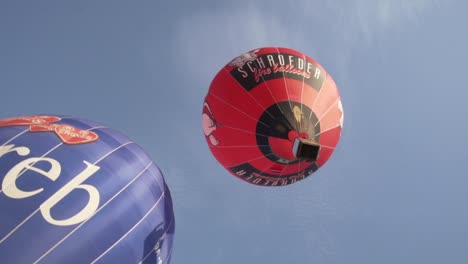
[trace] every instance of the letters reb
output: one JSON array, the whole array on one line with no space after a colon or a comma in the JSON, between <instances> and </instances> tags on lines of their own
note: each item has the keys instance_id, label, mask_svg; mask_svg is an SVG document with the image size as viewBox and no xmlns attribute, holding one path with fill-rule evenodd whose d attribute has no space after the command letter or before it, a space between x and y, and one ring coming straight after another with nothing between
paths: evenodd
<instances>
[{"instance_id":1,"label":"letters reb","mask_svg":"<svg viewBox=\"0 0 468 264\"><path fill-rule=\"evenodd\" d=\"M99 206L100 198L100 194L96 187L82 183L98 171L100 167L83 160L86 167L82 172L77 175L50 197L46 201L41 204L39 208L43 217L48 223L60 226L65 226L77 224L86 220L93 215ZM26 191L19 189L16 183L17 179L27 170L33 171L54 181L59 178L61 171L61 165L57 160L50 158L42 157L33 157L24 160L12 167L6 174L2 182L2 189L4 194L9 197L15 199L21 199L31 197L41 192L45 189L43 187L33 191ZM60 220L55 218L51 215L51 209L75 189L80 189L88 192L88 201L84 207L79 212L68 218ZM26 147L16 147L12 144L0 147L0 158L6 154L11 152L15 152L20 156L26 156L30 154L30 149ZM39 162L48 162L51 166L48 171L43 170L33 166Z\"/></svg>"}]
</instances>

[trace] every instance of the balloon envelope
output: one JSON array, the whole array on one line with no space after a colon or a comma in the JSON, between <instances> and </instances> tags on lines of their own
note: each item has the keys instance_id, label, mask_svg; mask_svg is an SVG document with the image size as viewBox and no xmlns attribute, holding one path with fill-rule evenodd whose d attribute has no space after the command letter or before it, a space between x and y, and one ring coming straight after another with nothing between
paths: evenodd
<instances>
[{"instance_id":1,"label":"balloon envelope","mask_svg":"<svg viewBox=\"0 0 468 264\"><path fill-rule=\"evenodd\" d=\"M321 65L301 52L286 48L265 47L250 51L235 58L221 69L214 78L205 99L202 116L205 138L214 157L232 174L250 183L263 186L278 186L291 184L307 177L325 164L332 154L340 138L343 120L343 110L338 90L334 81Z\"/></svg>"},{"instance_id":2,"label":"balloon envelope","mask_svg":"<svg viewBox=\"0 0 468 264\"><path fill-rule=\"evenodd\" d=\"M0 207L2 211L0 219L0 263L168 263L171 256L175 224L170 192L160 171L143 149L124 135L112 129L96 123L76 118L59 116L26 116L0 120Z\"/></svg>"}]
</instances>

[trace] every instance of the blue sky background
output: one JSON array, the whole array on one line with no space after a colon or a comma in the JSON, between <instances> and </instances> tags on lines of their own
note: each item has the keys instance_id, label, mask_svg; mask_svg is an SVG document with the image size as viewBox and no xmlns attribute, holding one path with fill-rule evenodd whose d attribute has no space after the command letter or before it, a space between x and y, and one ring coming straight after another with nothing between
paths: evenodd
<instances>
[{"instance_id":1,"label":"blue sky background","mask_svg":"<svg viewBox=\"0 0 468 264\"><path fill-rule=\"evenodd\" d=\"M192 1L48 1L2 0L0 6L0 118L41 113L70 115L92 119L120 130L147 149L162 170L172 192L176 217L176 232L172 263L392 263L468 263L468 176L465 170L468 163L466 65L468 59L467 0L350 0ZM282 46L296 49L319 61L333 76L340 90L345 114L343 136L331 160L313 176L290 186L279 188L262 188L238 180L225 171L211 155L201 130L201 112L203 100L212 78L222 66L241 53L261 46Z\"/></svg>"}]
</instances>

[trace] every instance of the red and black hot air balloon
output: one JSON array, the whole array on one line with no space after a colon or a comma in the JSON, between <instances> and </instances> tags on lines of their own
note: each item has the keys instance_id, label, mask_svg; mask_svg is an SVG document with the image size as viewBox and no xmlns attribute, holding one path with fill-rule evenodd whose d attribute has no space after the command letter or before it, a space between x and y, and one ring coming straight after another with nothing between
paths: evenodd
<instances>
[{"instance_id":1,"label":"red and black hot air balloon","mask_svg":"<svg viewBox=\"0 0 468 264\"><path fill-rule=\"evenodd\" d=\"M341 135L343 120L343 110L338 90L333 79L320 64L300 52L286 48L266 47L250 51L235 58L219 71L213 80L205 99L202 116L204 133L210 149L215 157L230 173L252 184L263 186L279 186L291 184L310 175L327 162L335 148Z\"/></svg>"}]
</instances>

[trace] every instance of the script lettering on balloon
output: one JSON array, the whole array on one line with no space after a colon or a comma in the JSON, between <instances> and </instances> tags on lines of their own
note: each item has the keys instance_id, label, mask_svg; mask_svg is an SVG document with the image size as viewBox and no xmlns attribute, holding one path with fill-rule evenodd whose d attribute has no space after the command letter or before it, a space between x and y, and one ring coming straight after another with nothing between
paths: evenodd
<instances>
[{"instance_id":1,"label":"script lettering on balloon","mask_svg":"<svg viewBox=\"0 0 468 264\"><path fill-rule=\"evenodd\" d=\"M249 91L265 81L280 78L287 78L301 81L318 91L322 88L326 76L322 72L319 67L312 62L304 58L295 55L282 53L276 53L272 54L256 54L245 59L236 61L236 63L230 63L229 66L237 66L231 70L230 73L241 85L245 89Z\"/></svg>"}]
</instances>

